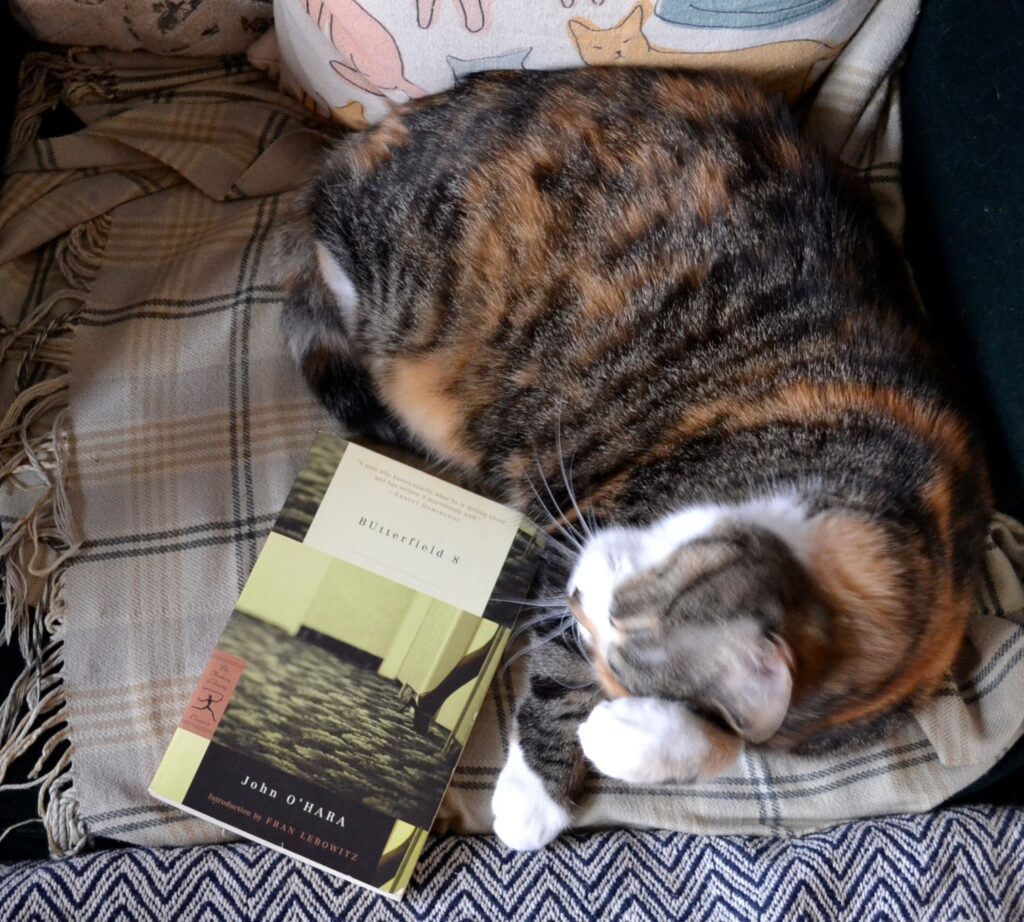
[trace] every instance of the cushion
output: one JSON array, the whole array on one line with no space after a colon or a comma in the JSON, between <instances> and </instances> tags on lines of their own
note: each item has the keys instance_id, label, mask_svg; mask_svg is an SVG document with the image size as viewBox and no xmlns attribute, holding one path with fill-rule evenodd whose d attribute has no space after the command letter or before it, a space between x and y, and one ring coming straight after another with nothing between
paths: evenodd
<instances>
[{"instance_id":1,"label":"cushion","mask_svg":"<svg viewBox=\"0 0 1024 922\"><path fill-rule=\"evenodd\" d=\"M447 919L756 919L767 922L801 919L1010 919L1024 913L1024 813L1014 809L975 808L860 822L793 841L735 837L708 838L674 833L618 831L570 835L535 853L513 854L492 837L451 837L429 841L404 901L398 904L270 850L248 844L175 849L134 849L104 852L57 862L25 863L0 872L0 904L17 918L169 920L202 917L214 919L249 919L264 922L335 919L435 920Z\"/></svg>"},{"instance_id":2,"label":"cushion","mask_svg":"<svg viewBox=\"0 0 1024 922\"><path fill-rule=\"evenodd\" d=\"M382 117L393 103L443 90L472 72L499 69L550 69L621 64L738 71L754 77L771 94L782 94L792 104L810 89L842 50L874 4L874 0L708 0L699 4L683 0L558 0L417 0L399 4L387 0L275 0L276 31L286 82L301 97L349 127L361 127Z\"/></svg>"},{"instance_id":3,"label":"cushion","mask_svg":"<svg viewBox=\"0 0 1024 922\"><path fill-rule=\"evenodd\" d=\"M241 53L272 25L272 8L269 0L110 0L11 0L10 6L15 17L30 34L41 41L66 45L96 46L125 51L144 50L156 53L194 56Z\"/></svg>"}]
</instances>

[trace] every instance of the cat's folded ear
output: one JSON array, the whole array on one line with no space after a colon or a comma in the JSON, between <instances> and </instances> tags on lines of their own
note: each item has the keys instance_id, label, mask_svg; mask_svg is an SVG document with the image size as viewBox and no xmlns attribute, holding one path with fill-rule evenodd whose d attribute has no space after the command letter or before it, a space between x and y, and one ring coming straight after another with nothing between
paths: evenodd
<instances>
[{"instance_id":1,"label":"cat's folded ear","mask_svg":"<svg viewBox=\"0 0 1024 922\"><path fill-rule=\"evenodd\" d=\"M709 695L711 703L723 718L744 740L759 744L773 736L782 724L790 705L793 683L792 656L784 639L772 636L749 640L720 672Z\"/></svg>"}]
</instances>

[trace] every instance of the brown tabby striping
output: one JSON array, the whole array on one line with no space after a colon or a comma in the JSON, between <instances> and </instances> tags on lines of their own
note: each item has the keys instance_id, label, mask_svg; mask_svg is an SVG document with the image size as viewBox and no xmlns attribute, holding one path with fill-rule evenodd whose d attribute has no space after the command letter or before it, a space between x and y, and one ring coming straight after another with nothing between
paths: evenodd
<instances>
[{"instance_id":1,"label":"brown tabby striping","mask_svg":"<svg viewBox=\"0 0 1024 922\"><path fill-rule=\"evenodd\" d=\"M569 824L586 759L606 775L641 782L708 777L734 760L744 741L810 751L869 739L939 687L960 649L978 570L989 503L986 476L938 355L919 324L879 227L823 159L801 139L786 112L746 82L724 76L627 68L479 75L441 96L414 101L368 132L340 140L281 241L289 295L283 326L310 385L350 430L415 444L456 465L476 485L549 524L554 540L545 582L551 608L541 612L509 757L494 798L497 833L516 848L538 847Z\"/></svg>"}]
</instances>

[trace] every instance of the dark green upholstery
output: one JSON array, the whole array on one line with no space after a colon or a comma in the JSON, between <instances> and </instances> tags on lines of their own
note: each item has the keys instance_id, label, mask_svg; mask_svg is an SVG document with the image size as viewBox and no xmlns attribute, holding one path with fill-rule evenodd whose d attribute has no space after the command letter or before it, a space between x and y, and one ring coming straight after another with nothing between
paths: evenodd
<instances>
[{"instance_id":1,"label":"dark green upholstery","mask_svg":"<svg viewBox=\"0 0 1024 922\"><path fill-rule=\"evenodd\" d=\"M1000 507L1021 514L1024 497L1024 4L1019 0L924 0L921 16L910 43L902 76L904 143L904 185L908 211L907 249L926 308L973 387L980 412Z\"/></svg>"}]
</instances>

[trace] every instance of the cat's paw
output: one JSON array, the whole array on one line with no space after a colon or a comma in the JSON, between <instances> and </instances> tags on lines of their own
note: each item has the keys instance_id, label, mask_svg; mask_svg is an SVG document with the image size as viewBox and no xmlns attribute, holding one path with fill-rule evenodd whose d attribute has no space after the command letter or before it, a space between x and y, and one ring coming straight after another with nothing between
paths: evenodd
<instances>
[{"instance_id":1,"label":"cat's paw","mask_svg":"<svg viewBox=\"0 0 1024 922\"><path fill-rule=\"evenodd\" d=\"M565 808L554 801L547 792L540 777L527 766L518 742L512 742L508 759L499 776L492 799L495 834L509 847L518 850L532 850L544 847L571 824L571 816Z\"/></svg>"},{"instance_id":2,"label":"cat's paw","mask_svg":"<svg viewBox=\"0 0 1024 922\"><path fill-rule=\"evenodd\" d=\"M585 755L598 771L607 776L631 783L658 783L670 781L691 781L717 774L724 765L722 757L731 755L730 762L739 752L737 743L732 753L722 752L709 735L707 723L679 704L652 698L625 697L599 703L579 728L578 735Z\"/></svg>"}]
</instances>

